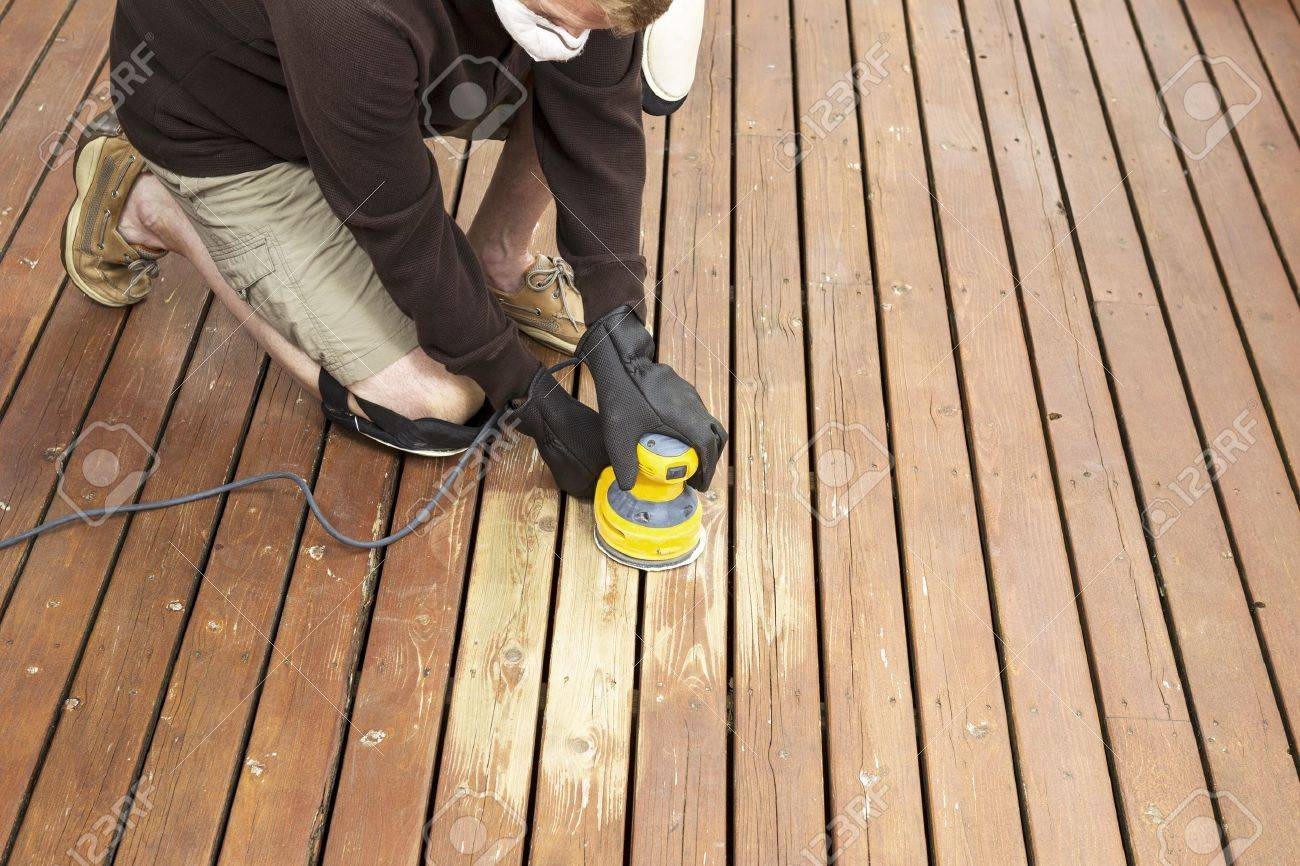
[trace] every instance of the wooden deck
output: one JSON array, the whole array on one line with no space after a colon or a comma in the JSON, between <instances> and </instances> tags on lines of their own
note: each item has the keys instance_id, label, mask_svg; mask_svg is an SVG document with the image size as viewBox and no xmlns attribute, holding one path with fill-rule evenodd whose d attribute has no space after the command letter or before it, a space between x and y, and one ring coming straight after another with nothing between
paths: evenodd
<instances>
[{"instance_id":1,"label":"wooden deck","mask_svg":"<svg viewBox=\"0 0 1300 866\"><path fill-rule=\"evenodd\" d=\"M644 224L661 358L692 379L733 436L707 505L708 551L689 571L643 575L608 562L592 547L590 508L558 496L531 447L513 449L419 536L373 556L332 543L288 486L266 486L171 510L62 530L0 555L0 858L12 864L379 863L643 864L1212 863L1225 842L1244 864L1294 863L1300 832L1295 734L1300 706L1300 515L1293 458L1300 453L1300 144L1300 18L1284 0L748 0L711 5L696 92L671 121L652 121ZM127 311L99 308L63 281L57 239L73 185L49 138L100 107L112 0L10 0L0 19L0 536L89 503L167 496L273 468L302 472L344 532L379 535L410 518L450 462L399 458L329 427L174 256L149 301ZM462 161L435 144L456 218L469 224L498 154L488 145ZM1219 97L1243 112L1235 129L1203 119Z\"/></svg>"}]
</instances>

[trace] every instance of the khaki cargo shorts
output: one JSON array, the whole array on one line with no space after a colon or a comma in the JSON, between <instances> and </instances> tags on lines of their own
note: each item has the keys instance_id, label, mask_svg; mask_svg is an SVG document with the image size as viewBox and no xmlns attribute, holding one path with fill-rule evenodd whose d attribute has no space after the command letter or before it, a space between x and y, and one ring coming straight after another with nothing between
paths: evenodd
<instances>
[{"instance_id":1,"label":"khaki cargo shorts","mask_svg":"<svg viewBox=\"0 0 1300 866\"><path fill-rule=\"evenodd\" d=\"M187 178L150 163L148 167L171 192L196 229L224 279L263 318L292 343L302 349L346 387L396 362L418 345L414 322L399 310L375 273L371 260L327 204L310 169L304 164L282 163L264 169L214 178Z\"/></svg>"}]
</instances>

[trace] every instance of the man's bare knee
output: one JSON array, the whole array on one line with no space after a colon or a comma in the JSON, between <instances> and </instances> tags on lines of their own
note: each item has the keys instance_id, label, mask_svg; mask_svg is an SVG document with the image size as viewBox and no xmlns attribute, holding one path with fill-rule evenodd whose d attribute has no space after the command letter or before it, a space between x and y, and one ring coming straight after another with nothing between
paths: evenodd
<instances>
[{"instance_id":1,"label":"man's bare knee","mask_svg":"<svg viewBox=\"0 0 1300 866\"><path fill-rule=\"evenodd\" d=\"M409 418L436 418L459 424L471 418L484 402L484 392L472 380L449 372L420 349L416 348L393 364L353 384L349 389L357 396L378 404Z\"/></svg>"}]
</instances>

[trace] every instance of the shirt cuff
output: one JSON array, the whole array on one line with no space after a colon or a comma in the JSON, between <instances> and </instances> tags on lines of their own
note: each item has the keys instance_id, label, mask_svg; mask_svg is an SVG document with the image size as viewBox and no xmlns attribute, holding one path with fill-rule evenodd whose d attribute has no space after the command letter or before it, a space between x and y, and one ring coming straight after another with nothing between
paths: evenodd
<instances>
[{"instance_id":1,"label":"shirt cuff","mask_svg":"<svg viewBox=\"0 0 1300 866\"><path fill-rule=\"evenodd\" d=\"M582 296L586 323L591 324L607 313L622 305L629 305L643 321L645 317L645 281L647 270L644 259L639 257L632 260L602 260L581 267L574 265L575 282Z\"/></svg>"}]
</instances>

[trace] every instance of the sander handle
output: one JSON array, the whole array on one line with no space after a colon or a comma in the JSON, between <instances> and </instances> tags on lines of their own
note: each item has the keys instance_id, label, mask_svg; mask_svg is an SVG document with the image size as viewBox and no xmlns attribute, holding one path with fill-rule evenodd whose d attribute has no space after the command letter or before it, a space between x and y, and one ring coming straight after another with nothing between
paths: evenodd
<instances>
[{"instance_id":1,"label":"sander handle","mask_svg":"<svg viewBox=\"0 0 1300 866\"><path fill-rule=\"evenodd\" d=\"M654 501L668 501L680 495L687 479L694 475L699 465L698 456L695 451L683 442L665 434L646 434L638 441L638 479L631 492L638 498Z\"/></svg>"}]
</instances>

